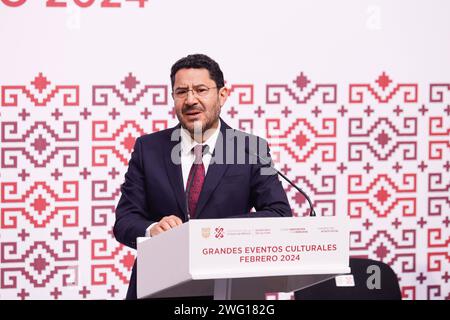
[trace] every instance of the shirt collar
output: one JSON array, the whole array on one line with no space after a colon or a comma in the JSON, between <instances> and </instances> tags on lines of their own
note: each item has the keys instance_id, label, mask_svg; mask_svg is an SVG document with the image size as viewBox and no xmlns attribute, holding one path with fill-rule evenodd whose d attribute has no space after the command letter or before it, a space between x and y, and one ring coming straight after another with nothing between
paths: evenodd
<instances>
[{"instance_id":1,"label":"shirt collar","mask_svg":"<svg viewBox=\"0 0 450 320\"><path fill-rule=\"evenodd\" d=\"M199 144L199 143L191 138L190 134L185 128L181 127L181 150L182 154L186 154L190 153L193 148L197 145ZM221 121L219 120L218 126L215 131L203 144L204 145L208 145L208 153L212 154L214 150L217 140L221 127Z\"/></svg>"}]
</instances>

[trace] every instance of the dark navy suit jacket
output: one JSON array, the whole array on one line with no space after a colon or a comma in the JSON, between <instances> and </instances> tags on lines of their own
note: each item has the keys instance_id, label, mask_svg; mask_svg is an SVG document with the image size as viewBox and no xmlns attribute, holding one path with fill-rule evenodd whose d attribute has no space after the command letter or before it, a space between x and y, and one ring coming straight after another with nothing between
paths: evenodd
<instances>
[{"instance_id":1,"label":"dark navy suit jacket","mask_svg":"<svg viewBox=\"0 0 450 320\"><path fill-rule=\"evenodd\" d=\"M217 141L198 202L195 217L201 219L211 219L237 217L285 217L292 216L291 209L284 190L276 174L262 176L261 169L269 165L251 159L246 152L246 159L242 162L242 154L245 148L252 151L264 150L263 156L270 157L266 141L262 139L231 128L221 119L221 134ZM116 209L116 219L114 227L114 234L117 240L125 245L135 249L137 237L145 236L146 229L153 223L158 221L165 216L174 214L181 218L183 222L187 221L186 199L180 163L171 159L180 149L179 124L175 127L139 137L136 141L124 182L121 187L121 196ZM136 262L133 268L126 299L136 298ZM257 141L257 150L254 143L249 143L251 138ZM254 208L256 212L250 212Z\"/></svg>"}]
</instances>

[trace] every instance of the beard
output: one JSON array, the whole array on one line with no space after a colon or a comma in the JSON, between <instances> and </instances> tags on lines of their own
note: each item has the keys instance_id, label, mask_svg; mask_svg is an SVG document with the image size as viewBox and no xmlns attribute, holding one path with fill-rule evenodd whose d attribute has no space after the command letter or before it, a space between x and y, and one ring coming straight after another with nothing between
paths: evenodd
<instances>
[{"instance_id":1,"label":"beard","mask_svg":"<svg viewBox=\"0 0 450 320\"><path fill-rule=\"evenodd\" d=\"M183 108L181 111L176 111L177 117L182 127L190 133L192 137L198 137L203 134L208 130L214 127L217 127L217 122L218 124L221 109L219 105L219 100L216 105L208 110L207 110L202 106L191 106ZM197 120L193 121L188 121L186 113L192 111L197 110L201 112L201 118Z\"/></svg>"}]
</instances>

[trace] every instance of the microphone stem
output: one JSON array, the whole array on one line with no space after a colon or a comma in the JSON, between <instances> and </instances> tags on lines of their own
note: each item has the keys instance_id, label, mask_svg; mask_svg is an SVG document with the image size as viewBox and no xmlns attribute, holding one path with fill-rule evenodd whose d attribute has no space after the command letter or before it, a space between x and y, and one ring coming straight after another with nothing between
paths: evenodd
<instances>
[{"instance_id":1,"label":"microphone stem","mask_svg":"<svg viewBox=\"0 0 450 320\"><path fill-rule=\"evenodd\" d=\"M274 170L286 181L303 195L307 201L310 207L310 216L316 216L316 214L311 201L309 197L302 189L297 186L288 178L282 173L274 167L273 163L268 161L260 156L256 153L252 153L264 163L262 164L268 165Z\"/></svg>"},{"instance_id":2,"label":"microphone stem","mask_svg":"<svg viewBox=\"0 0 450 320\"><path fill-rule=\"evenodd\" d=\"M302 189L297 186L289 179L282 173L276 169L272 166L271 166L277 173L278 174L284 178L287 182L297 190L305 197L309 204L311 212L310 211L310 216L316 216L312 203L309 197Z\"/></svg>"}]
</instances>

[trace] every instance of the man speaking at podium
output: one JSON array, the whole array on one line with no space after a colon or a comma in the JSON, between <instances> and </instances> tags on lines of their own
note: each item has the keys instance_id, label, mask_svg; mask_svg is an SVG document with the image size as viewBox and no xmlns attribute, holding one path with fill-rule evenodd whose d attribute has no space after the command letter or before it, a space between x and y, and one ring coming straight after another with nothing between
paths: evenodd
<instances>
[{"instance_id":1,"label":"man speaking at podium","mask_svg":"<svg viewBox=\"0 0 450 320\"><path fill-rule=\"evenodd\" d=\"M276 174L267 172L269 165L251 159L255 151L264 158L270 159L266 140L231 128L219 117L221 109L227 99L229 92L224 83L223 74L218 64L206 55L194 54L178 60L171 68L171 83L175 109L179 124L175 127L139 137L136 141L124 182L121 187L122 194L117 206L114 234L118 241L136 250L136 238L146 236L152 237L176 227L190 219L211 219L237 217L292 217L291 209L284 190ZM126 299L136 299L136 262L132 272Z\"/></svg>"}]
</instances>

